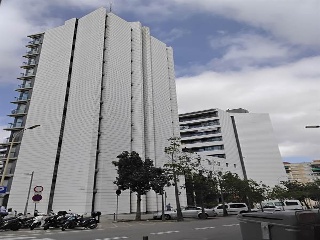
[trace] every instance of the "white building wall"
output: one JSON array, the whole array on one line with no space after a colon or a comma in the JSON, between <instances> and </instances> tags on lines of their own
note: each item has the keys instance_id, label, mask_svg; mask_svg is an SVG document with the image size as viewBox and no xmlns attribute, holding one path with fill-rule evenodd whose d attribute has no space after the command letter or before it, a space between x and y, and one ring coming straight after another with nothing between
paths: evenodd
<instances>
[{"instance_id":1,"label":"white building wall","mask_svg":"<svg viewBox=\"0 0 320 240\"><path fill-rule=\"evenodd\" d=\"M111 13L108 13L107 22L105 46L105 55L104 72L102 97L103 101L101 112L102 116L100 129L101 133L99 147L100 151L98 165L99 170L97 174L97 190L95 202L95 208L106 214L116 213L116 196L115 192L118 187L113 183L117 175L116 168L111 161L118 161L117 156L124 151L131 151L131 141L132 137L131 126L132 119L131 118L131 52L131 24ZM121 193L119 200L119 212L126 213L130 212L130 193L128 190Z\"/></svg>"},{"instance_id":2,"label":"white building wall","mask_svg":"<svg viewBox=\"0 0 320 240\"><path fill-rule=\"evenodd\" d=\"M283 179L286 174L277 143L273 130L270 118L268 114L244 113L231 113L234 116L242 152L244 158L244 162L248 179L252 179L258 182L262 181L265 184L272 187L279 183L279 179Z\"/></svg>"},{"instance_id":3,"label":"white building wall","mask_svg":"<svg viewBox=\"0 0 320 240\"><path fill-rule=\"evenodd\" d=\"M117 186L113 183L117 177L116 168L112 163L122 151L137 151L143 159L148 156L159 167L169 160L163 149L169 145L168 138L179 135L172 49L150 35L149 29L138 23L130 23L101 8L80 19L79 18L74 53L70 88L65 125L53 202L53 210L67 209L80 213L91 211L92 199L94 195L95 210L99 210L106 214L113 214L116 210L116 192ZM34 185L44 185L43 199L37 208L44 213L47 209L62 120L72 48L72 44L76 19L71 19L63 26L46 31L35 86L26 126L41 124L41 127L26 132L22 144L14 181L8 207L23 211L29 177L22 174L30 173L35 169ZM126 190L119 197L119 213L127 213L136 211L135 195ZM160 200L151 190L143 199L142 211L152 211L160 209ZM175 204L173 188L167 188L167 203ZM181 190L181 202L185 205L185 191ZM95 172L96 174L96 195L93 189Z\"/></svg>"},{"instance_id":4,"label":"white building wall","mask_svg":"<svg viewBox=\"0 0 320 240\"><path fill-rule=\"evenodd\" d=\"M226 158L225 159L221 158L217 159L220 163L220 168L221 166L223 172L227 172L230 171L230 172L238 174L240 178L244 177L241 165L240 158L237 146L234 130L231 119L230 114L222 110L218 109L217 108L220 122L222 139L223 139L222 144L224 144L224 152L226 156Z\"/></svg>"},{"instance_id":5,"label":"white building wall","mask_svg":"<svg viewBox=\"0 0 320 240\"><path fill-rule=\"evenodd\" d=\"M93 186L98 132L102 71L104 40L105 19L106 11L103 7L78 20L78 24L70 89L63 139L53 203L53 210L57 211L63 209L67 206L73 211L79 213L90 212L92 207Z\"/></svg>"},{"instance_id":6,"label":"white building wall","mask_svg":"<svg viewBox=\"0 0 320 240\"><path fill-rule=\"evenodd\" d=\"M34 177L32 187L39 185L44 187L42 194L43 199L37 204L37 209L42 212L46 212L48 203L54 166L55 162L60 131L69 70L73 36L76 19L72 19L65 22L65 25L46 31L44 38L36 77L26 123L26 128L40 123L41 127L26 131L23 137L10 194L9 198L8 207L18 211L23 212L27 197L30 180L30 176L24 175L34 171ZM31 198L33 195L33 190L30 195L28 212L32 212L34 209Z\"/></svg>"},{"instance_id":7,"label":"white building wall","mask_svg":"<svg viewBox=\"0 0 320 240\"><path fill-rule=\"evenodd\" d=\"M175 128L172 127L173 122L172 115L172 110L177 111L174 109L172 109L171 102L172 95L169 90L172 84L172 79L169 78L169 72L171 77L172 78L173 76L172 72L174 68L172 64L173 62L171 57L171 62L168 62L168 56L167 49L166 45L162 42L158 40L151 36L151 45L152 67L153 89L154 117L155 139L155 162L156 166L161 167L170 160L164 151L165 147L169 146L169 141L165 140L174 136L174 132ZM167 202L170 202L173 207L177 207L175 205L174 188L170 188L166 190L167 192ZM180 197L183 201L186 192L182 188ZM160 209L159 206L150 206L150 211ZM158 205L159 203L161 207L161 201L158 200Z\"/></svg>"}]
</instances>

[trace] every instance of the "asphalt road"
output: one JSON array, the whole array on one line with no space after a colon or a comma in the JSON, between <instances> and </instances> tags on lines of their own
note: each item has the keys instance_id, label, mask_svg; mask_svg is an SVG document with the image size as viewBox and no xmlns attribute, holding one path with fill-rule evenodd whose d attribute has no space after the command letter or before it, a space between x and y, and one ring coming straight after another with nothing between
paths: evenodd
<instances>
[{"instance_id":1,"label":"asphalt road","mask_svg":"<svg viewBox=\"0 0 320 240\"><path fill-rule=\"evenodd\" d=\"M10 231L0 232L0 240L70 240L74 239L79 240L114 240L118 239L137 240L192 240L242 240L239 222L235 216L229 216L227 217L218 217L205 220L191 219L187 219L183 222L169 221L163 222L159 220L142 221L138 222L134 221L124 222L105 222L99 225L98 229L88 230L76 229L63 231L56 229L44 230L40 229L31 231L22 229L16 232ZM143 239L144 236L149 238Z\"/></svg>"}]
</instances>

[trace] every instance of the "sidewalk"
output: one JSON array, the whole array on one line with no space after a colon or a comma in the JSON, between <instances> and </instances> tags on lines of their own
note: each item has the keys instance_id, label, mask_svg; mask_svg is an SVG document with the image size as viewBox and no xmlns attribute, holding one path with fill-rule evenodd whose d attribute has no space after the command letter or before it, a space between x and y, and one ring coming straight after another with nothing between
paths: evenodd
<instances>
[{"instance_id":1,"label":"sidewalk","mask_svg":"<svg viewBox=\"0 0 320 240\"><path fill-rule=\"evenodd\" d=\"M101 215L100 218L100 222L101 224L105 223L120 222L135 221L136 214L134 213L130 213L132 214L118 214L117 218L116 218L115 214ZM141 221L153 220L153 213L147 213L149 214L143 213L141 215ZM117 219L117 221L115 220Z\"/></svg>"}]
</instances>

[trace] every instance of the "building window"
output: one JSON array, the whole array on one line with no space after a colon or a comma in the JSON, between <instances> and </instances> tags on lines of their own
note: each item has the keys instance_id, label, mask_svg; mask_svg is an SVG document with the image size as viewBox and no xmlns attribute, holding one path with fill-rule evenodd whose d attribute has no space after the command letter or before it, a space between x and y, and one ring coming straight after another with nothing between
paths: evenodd
<instances>
[{"instance_id":1,"label":"building window","mask_svg":"<svg viewBox=\"0 0 320 240\"><path fill-rule=\"evenodd\" d=\"M230 164L226 163L226 167L230 166L228 165Z\"/></svg>"},{"instance_id":2,"label":"building window","mask_svg":"<svg viewBox=\"0 0 320 240\"><path fill-rule=\"evenodd\" d=\"M236 164L234 164L234 168L236 168Z\"/></svg>"}]
</instances>

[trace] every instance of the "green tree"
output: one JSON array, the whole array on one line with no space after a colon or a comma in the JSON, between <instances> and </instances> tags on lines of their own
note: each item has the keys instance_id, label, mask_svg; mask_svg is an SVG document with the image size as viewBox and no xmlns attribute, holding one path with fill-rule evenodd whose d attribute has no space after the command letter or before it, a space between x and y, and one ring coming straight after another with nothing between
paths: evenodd
<instances>
[{"instance_id":1,"label":"green tree","mask_svg":"<svg viewBox=\"0 0 320 240\"><path fill-rule=\"evenodd\" d=\"M177 221L183 221L183 217L180 204L179 196L178 181L178 177L183 171L183 167L181 164L181 152L182 154L181 147L181 142L179 137L171 137L171 138L167 140L171 143L170 144L167 148L166 146L164 152L169 156L170 160L171 161L163 166L165 170L169 176L172 176L175 193L176 204L177 210Z\"/></svg>"},{"instance_id":2,"label":"green tree","mask_svg":"<svg viewBox=\"0 0 320 240\"><path fill-rule=\"evenodd\" d=\"M281 181L281 184L284 185L287 191L286 195L288 199L296 199L304 203L307 208L310 208L306 200L309 196L308 195L307 187L306 184L296 181Z\"/></svg>"},{"instance_id":3,"label":"green tree","mask_svg":"<svg viewBox=\"0 0 320 240\"><path fill-rule=\"evenodd\" d=\"M181 146L181 142L179 137L172 137L168 139L169 143L169 146L165 148L165 152L170 160L164 165L164 169L168 175L172 177L172 184L175 189L175 194L177 209L177 220L182 221L183 219L181 211L180 203L179 198L179 190L178 188L179 176L183 176L187 179L192 179L193 172L197 171L197 168L200 164L201 158L192 154L188 152L182 151ZM184 188L185 186L184 184L179 187Z\"/></svg>"},{"instance_id":4,"label":"green tree","mask_svg":"<svg viewBox=\"0 0 320 240\"><path fill-rule=\"evenodd\" d=\"M161 195L162 205L162 209L161 207L162 213L162 221L166 220L165 219L164 210L164 189L165 187L169 187L171 184L170 180L171 181L172 180L170 176L168 176L164 170L165 169L159 168L154 168L154 178L151 182L151 187L156 193Z\"/></svg>"},{"instance_id":5,"label":"green tree","mask_svg":"<svg viewBox=\"0 0 320 240\"><path fill-rule=\"evenodd\" d=\"M155 172L154 168L153 161L149 159L143 161L139 155L139 154L133 151L130 153L125 151L116 157L120 160L111 162L117 167L118 176L114 182L120 190L125 190L129 189L133 192L136 192L137 196L137 203L136 220L141 220L141 196L146 194L151 188L151 182L154 181L155 176Z\"/></svg>"}]
</instances>

